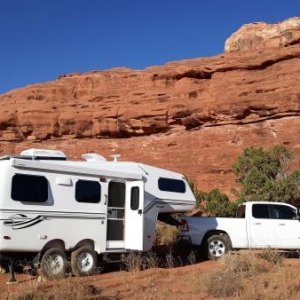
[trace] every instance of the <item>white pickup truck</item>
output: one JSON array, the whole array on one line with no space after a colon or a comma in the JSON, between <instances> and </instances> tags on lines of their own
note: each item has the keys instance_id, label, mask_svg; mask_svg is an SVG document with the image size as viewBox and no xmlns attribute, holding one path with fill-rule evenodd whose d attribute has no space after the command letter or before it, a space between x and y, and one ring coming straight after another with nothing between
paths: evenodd
<instances>
[{"instance_id":1,"label":"white pickup truck","mask_svg":"<svg viewBox=\"0 0 300 300\"><path fill-rule=\"evenodd\" d=\"M261 248L288 249L300 249L300 228L299 213L298 209L291 205L285 203L271 202L247 202L240 205L237 211L236 218L198 217L186 217L182 219L180 229L180 238L188 239L193 246L201 246L201 251L210 259L218 259L228 251L232 249Z\"/></svg>"}]
</instances>

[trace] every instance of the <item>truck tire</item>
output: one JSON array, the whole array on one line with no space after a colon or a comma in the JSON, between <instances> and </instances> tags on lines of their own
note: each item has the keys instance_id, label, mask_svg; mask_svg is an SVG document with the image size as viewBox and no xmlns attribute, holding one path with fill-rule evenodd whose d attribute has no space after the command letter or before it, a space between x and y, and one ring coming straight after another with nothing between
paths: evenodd
<instances>
[{"instance_id":1,"label":"truck tire","mask_svg":"<svg viewBox=\"0 0 300 300\"><path fill-rule=\"evenodd\" d=\"M207 258L211 260L215 260L219 259L225 254L229 251L231 250L231 244L228 236L224 234L217 234L209 237L206 241L206 250Z\"/></svg>"},{"instance_id":2,"label":"truck tire","mask_svg":"<svg viewBox=\"0 0 300 300\"><path fill-rule=\"evenodd\" d=\"M94 274L97 264L97 255L95 251L89 247L85 246L79 248L71 253L71 265L72 273L76 276L86 276Z\"/></svg>"},{"instance_id":3,"label":"truck tire","mask_svg":"<svg viewBox=\"0 0 300 300\"><path fill-rule=\"evenodd\" d=\"M68 262L67 257L64 251L59 248L51 248L47 250L46 250L42 256L39 272L42 276L44 276L49 279L57 279L65 277L67 273L68 266Z\"/></svg>"}]
</instances>

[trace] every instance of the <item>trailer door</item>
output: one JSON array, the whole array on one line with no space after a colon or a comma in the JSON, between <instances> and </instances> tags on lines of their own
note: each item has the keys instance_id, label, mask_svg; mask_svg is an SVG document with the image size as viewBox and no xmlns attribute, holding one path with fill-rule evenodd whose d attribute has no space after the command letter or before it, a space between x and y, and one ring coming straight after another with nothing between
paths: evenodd
<instances>
[{"instance_id":1,"label":"trailer door","mask_svg":"<svg viewBox=\"0 0 300 300\"><path fill-rule=\"evenodd\" d=\"M126 182L126 193L125 216L125 249L132 250L138 250L143 251L143 244L144 222L144 183L141 181L137 181L133 182Z\"/></svg>"}]
</instances>

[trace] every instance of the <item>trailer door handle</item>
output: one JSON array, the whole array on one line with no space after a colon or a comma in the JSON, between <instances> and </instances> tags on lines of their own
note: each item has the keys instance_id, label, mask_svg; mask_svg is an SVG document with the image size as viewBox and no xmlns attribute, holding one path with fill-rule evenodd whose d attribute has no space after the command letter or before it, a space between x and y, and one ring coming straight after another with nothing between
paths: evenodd
<instances>
[{"instance_id":1,"label":"trailer door handle","mask_svg":"<svg viewBox=\"0 0 300 300\"><path fill-rule=\"evenodd\" d=\"M287 224L283 223L280 223L279 226L285 226Z\"/></svg>"},{"instance_id":2,"label":"trailer door handle","mask_svg":"<svg viewBox=\"0 0 300 300\"><path fill-rule=\"evenodd\" d=\"M255 225L261 225L261 223L257 222L255 223L253 224Z\"/></svg>"}]
</instances>

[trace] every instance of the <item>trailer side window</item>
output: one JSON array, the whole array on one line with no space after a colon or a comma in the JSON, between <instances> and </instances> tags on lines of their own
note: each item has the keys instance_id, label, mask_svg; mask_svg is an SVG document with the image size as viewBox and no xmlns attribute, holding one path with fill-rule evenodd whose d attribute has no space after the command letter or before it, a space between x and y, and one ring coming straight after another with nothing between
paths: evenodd
<instances>
[{"instance_id":1,"label":"trailer side window","mask_svg":"<svg viewBox=\"0 0 300 300\"><path fill-rule=\"evenodd\" d=\"M161 191L174 192L180 193L184 193L186 192L186 188L185 183L183 180L172 179L166 178L159 178L158 182L158 186Z\"/></svg>"},{"instance_id":2,"label":"trailer side window","mask_svg":"<svg viewBox=\"0 0 300 300\"><path fill-rule=\"evenodd\" d=\"M131 190L131 201L130 206L131 204L131 210L137 210L139 207L139 195L140 191L139 187L132 187Z\"/></svg>"},{"instance_id":3,"label":"trailer side window","mask_svg":"<svg viewBox=\"0 0 300 300\"><path fill-rule=\"evenodd\" d=\"M12 178L11 198L16 201L27 202L36 202L40 203L48 201L48 182L46 178L42 176L30 175L19 174L15 174Z\"/></svg>"},{"instance_id":4,"label":"trailer side window","mask_svg":"<svg viewBox=\"0 0 300 300\"><path fill-rule=\"evenodd\" d=\"M82 180L78 180L76 183L75 190L75 197L76 201L80 202L89 203L99 203L101 199L101 187L99 182L95 181Z\"/></svg>"}]
</instances>

